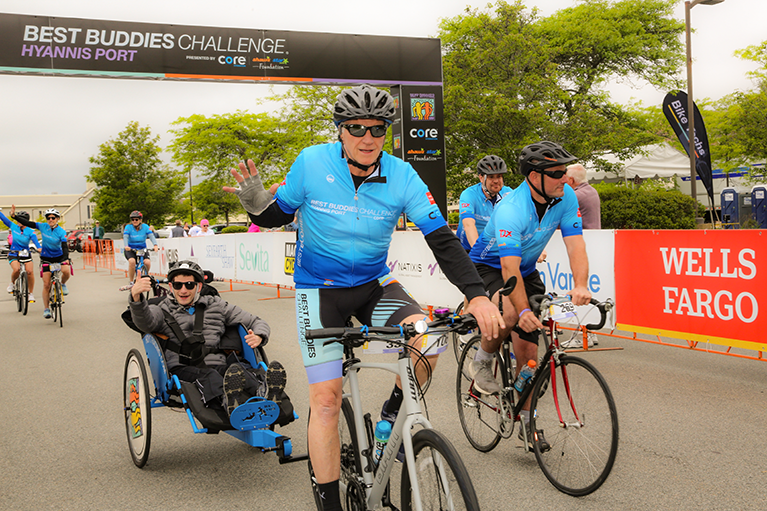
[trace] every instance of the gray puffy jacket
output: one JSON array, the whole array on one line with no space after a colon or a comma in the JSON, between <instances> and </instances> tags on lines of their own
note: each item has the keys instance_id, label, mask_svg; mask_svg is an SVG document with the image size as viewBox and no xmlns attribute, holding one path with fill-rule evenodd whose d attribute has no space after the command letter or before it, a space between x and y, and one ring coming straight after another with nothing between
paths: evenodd
<instances>
[{"instance_id":1,"label":"gray puffy jacket","mask_svg":"<svg viewBox=\"0 0 767 511\"><path fill-rule=\"evenodd\" d=\"M253 333L262 337L262 346L267 343L270 332L270 328L266 322L258 317L247 312L237 306L230 304L218 296L205 295L199 297L197 303L204 303L206 307L204 315L203 334L206 346L210 348L217 348L224 332L228 326L242 324L245 328L252 329ZM163 310L168 311L175 318L184 334L188 336L192 334L194 327L194 314L190 312L190 307L179 306L172 294L156 305L149 305L146 300L136 301L130 301L130 309L133 321L141 331L161 333L175 340L175 336L166 321ZM206 365L220 365L225 364L225 355L221 353L209 353L205 359ZM169 370L180 365L179 358L177 353L166 350L165 354Z\"/></svg>"}]
</instances>

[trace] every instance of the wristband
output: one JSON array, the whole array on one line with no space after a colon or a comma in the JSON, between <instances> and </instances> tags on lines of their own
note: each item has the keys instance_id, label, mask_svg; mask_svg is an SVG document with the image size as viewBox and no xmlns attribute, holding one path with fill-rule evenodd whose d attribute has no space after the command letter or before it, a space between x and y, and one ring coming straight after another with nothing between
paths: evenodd
<instances>
[{"instance_id":1,"label":"wristband","mask_svg":"<svg viewBox=\"0 0 767 511\"><path fill-rule=\"evenodd\" d=\"M519 314L519 318L526 312L530 312L532 311L528 308L524 308Z\"/></svg>"}]
</instances>

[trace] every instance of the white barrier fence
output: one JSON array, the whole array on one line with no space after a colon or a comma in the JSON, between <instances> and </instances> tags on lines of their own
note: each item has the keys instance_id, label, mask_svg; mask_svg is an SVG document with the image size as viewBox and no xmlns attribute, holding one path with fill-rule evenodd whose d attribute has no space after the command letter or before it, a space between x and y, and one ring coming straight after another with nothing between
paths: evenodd
<instances>
[{"instance_id":1,"label":"white barrier fence","mask_svg":"<svg viewBox=\"0 0 767 511\"><path fill-rule=\"evenodd\" d=\"M294 286L292 277L295 251L296 232L264 232L227 234L204 237L160 239L161 251L151 252L152 272L166 274L169 262L188 259L195 261L205 269L211 270L217 277L239 281ZM387 264L391 272L422 305L454 307L462 300L461 293L447 280L420 232L394 232ZM600 300L615 296L614 253L614 230L584 231L590 267L588 284L593 296ZM558 230L547 247L548 256L546 261L537 265L548 290L562 294L572 288L572 276L564 243ZM127 270L127 261L123 258L123 240L114 240L116 268ZM581 321L594 322L598 321L598 313L592 312L586 316L580 315ZM614 326L611 317L609 326Z\"/></svg>"}]
</instances>

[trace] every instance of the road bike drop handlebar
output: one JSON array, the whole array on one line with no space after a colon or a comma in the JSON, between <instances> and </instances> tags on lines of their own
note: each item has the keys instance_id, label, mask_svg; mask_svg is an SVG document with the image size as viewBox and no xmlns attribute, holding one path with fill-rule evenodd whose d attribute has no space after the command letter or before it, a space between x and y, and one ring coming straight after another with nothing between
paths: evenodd
<instances>
[{"instance_id":1,"label":"road bike drop handlebar","mask_svg":"<svg viewBox=\"0 0 767 511\"><path fill-rule=\"evenodd\" d=\"M569 296L560 297L553 293L542 294L534 295L529 297L530 308L536 315L540 316L541 312L546 309L549 305L571 301ZM599 330L604 327L607 317L607 313L613 308L614 304L611 299L601 302L591 297L589 304L596 306L600 313L600 320L598 323L585 325L585 328L589 330Z\"/></svg>"},{"instance_id":2,"label":"road bike drop handlebar","mask_svg":"<svg viewBox=\"0 0 767 511\"><path fill-rule=\"evenodd\" d=\"M313 339L332 338L323 344L326 345L337 342L349 347L356 348L362 346L366 341L375 340L382 336L393 336L401 338L405 341L422 334L433 334L453 331L464 334L477 327L476 319L470 314L457 316L451 314L445 309L439 309L435 311L437 319L429 323L423 320L394 327L343 327L316 329L307 330L305 334L307 339ZM383 340L392 341L388 338Z\"/></svg>"}]
</instances>

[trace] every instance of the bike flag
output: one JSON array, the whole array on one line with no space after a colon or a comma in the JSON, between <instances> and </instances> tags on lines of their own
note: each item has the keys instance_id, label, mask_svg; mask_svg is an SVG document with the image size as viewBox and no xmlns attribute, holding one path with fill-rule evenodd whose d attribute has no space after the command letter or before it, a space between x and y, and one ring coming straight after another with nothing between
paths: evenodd
<instances>
[{"instance_id":1,"label":"bike flag","mask_svg":"<svg viewBox=\"0 0 767 511\"><path fill-rule=\"evenodd\" d=\"M680 91L675 94L669 92L665 97L663 103L664 114L685 150L689 156L689 127L688 98L686 92ZM693 103L694 116L696 171L705 187L713 204L713 187L709 144L706 129L698 107Z\"/></svg>"}]
</instances>

